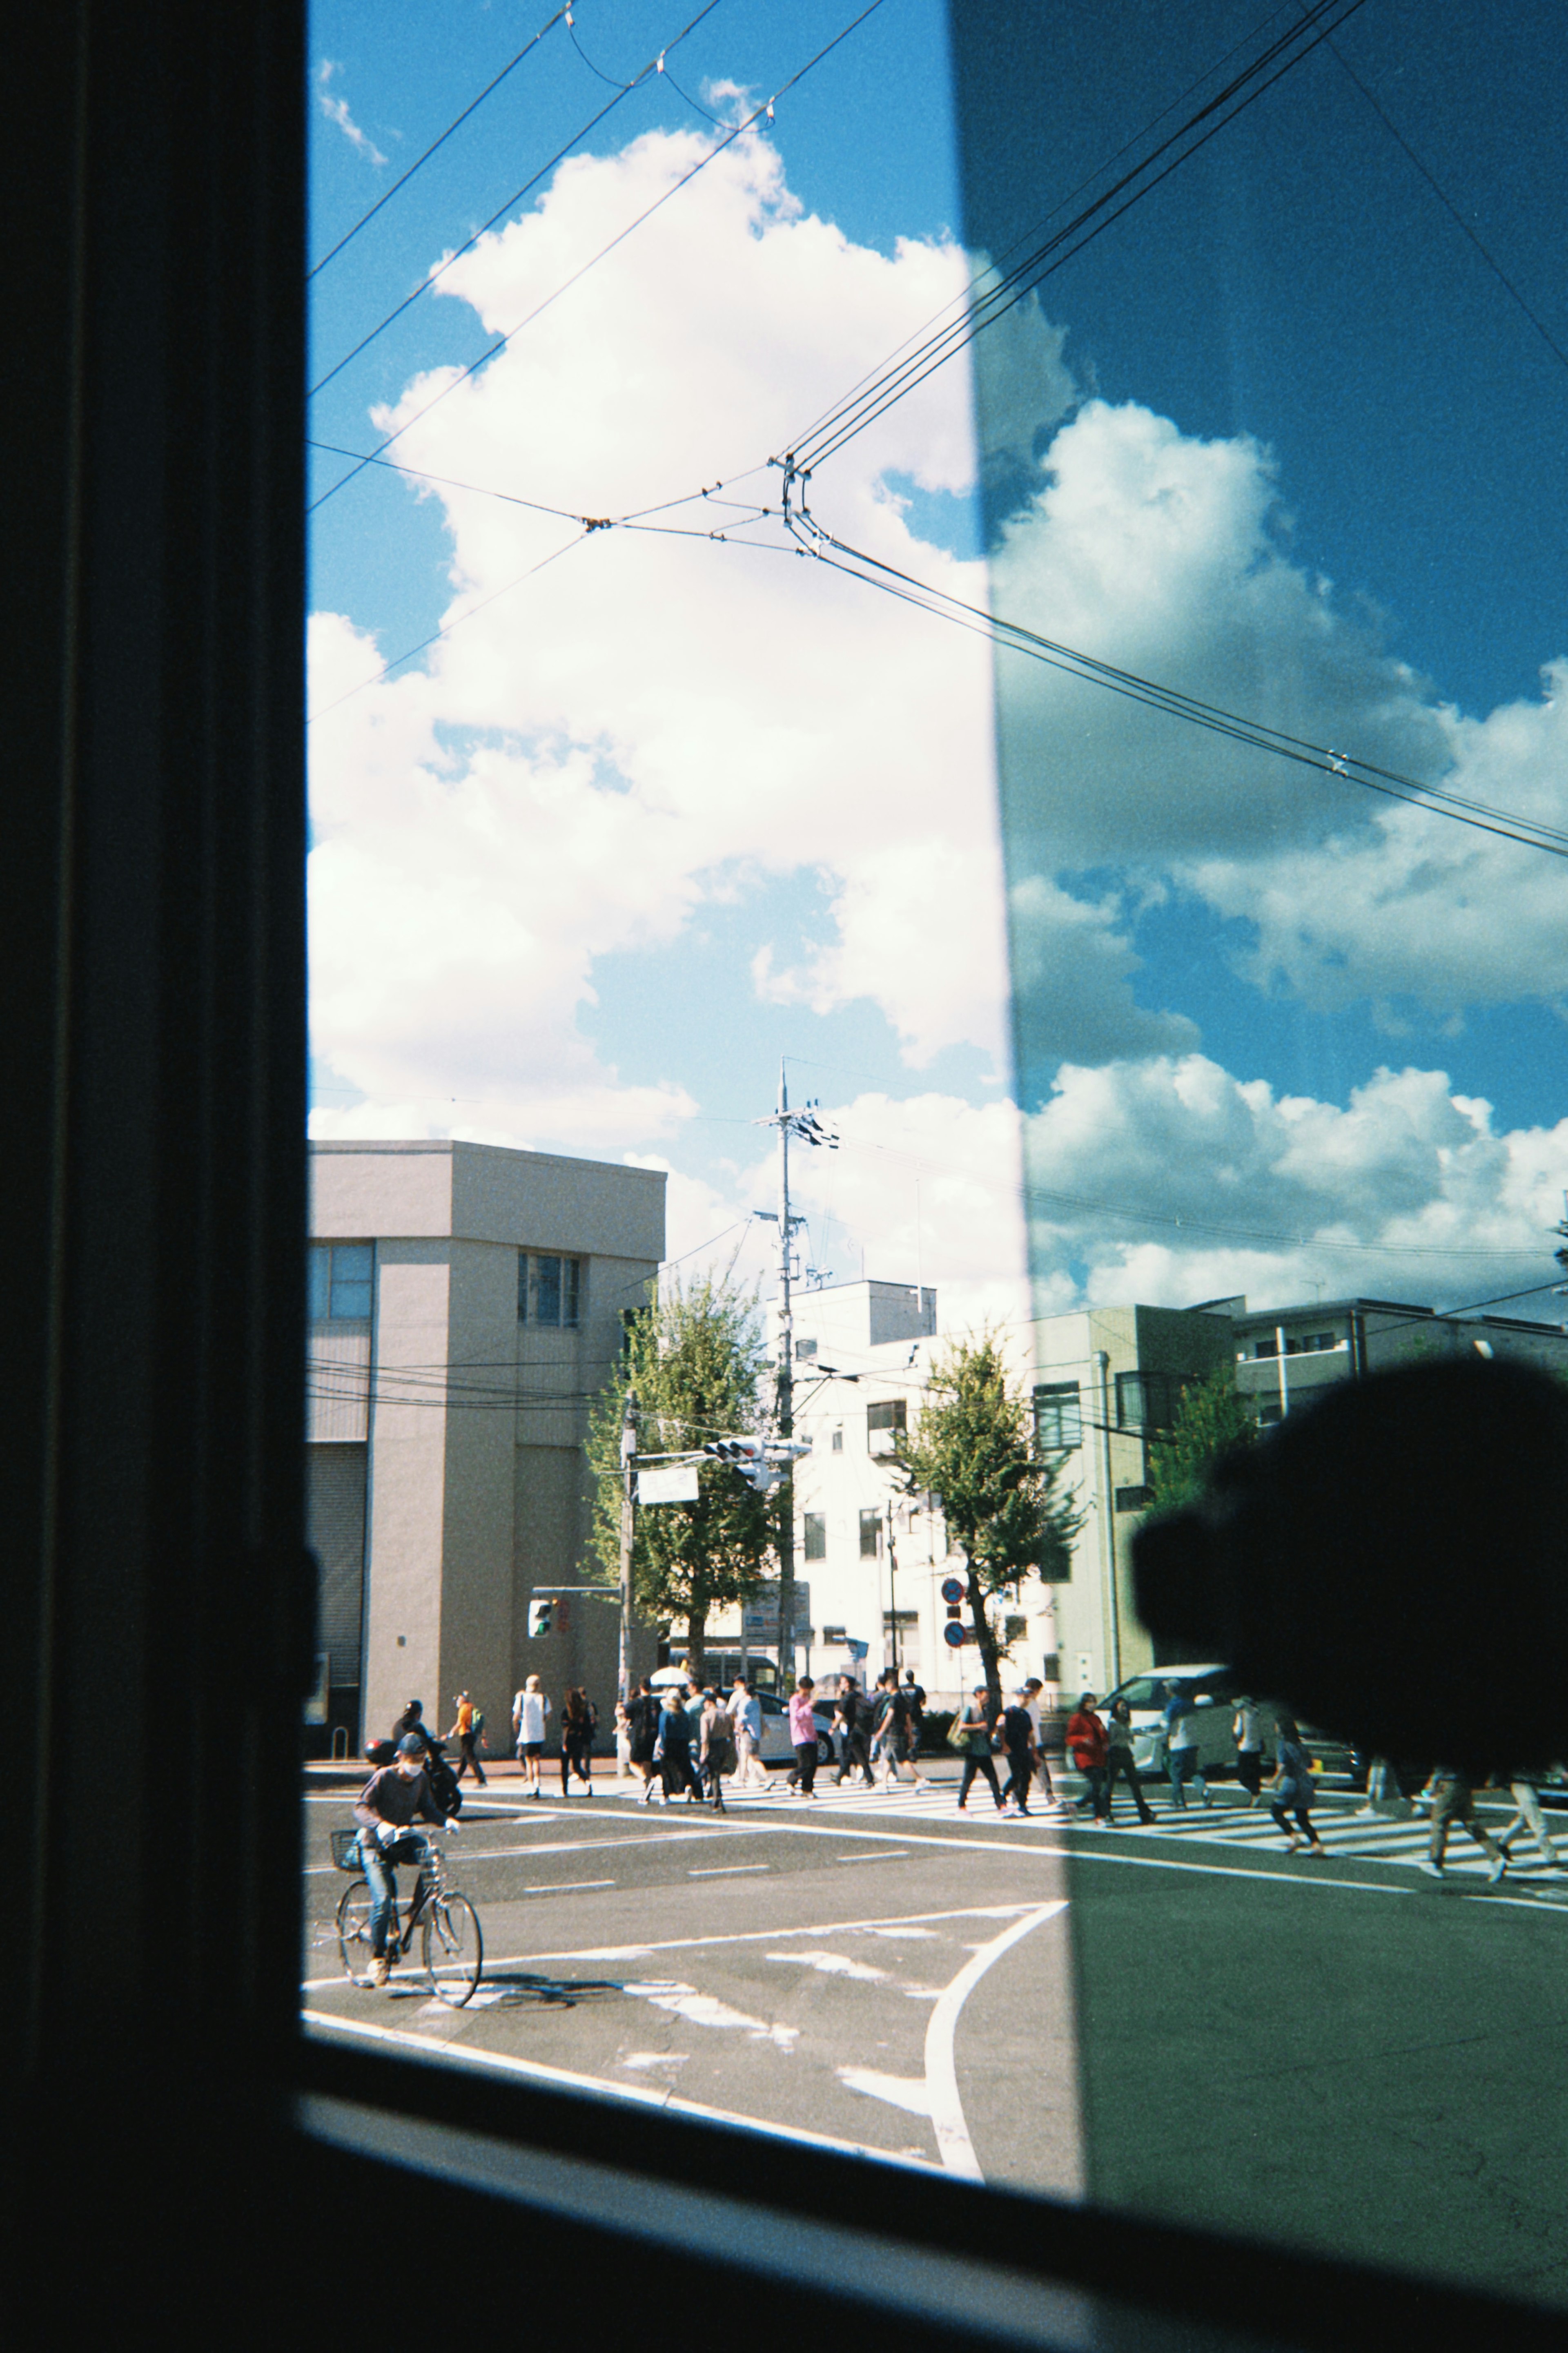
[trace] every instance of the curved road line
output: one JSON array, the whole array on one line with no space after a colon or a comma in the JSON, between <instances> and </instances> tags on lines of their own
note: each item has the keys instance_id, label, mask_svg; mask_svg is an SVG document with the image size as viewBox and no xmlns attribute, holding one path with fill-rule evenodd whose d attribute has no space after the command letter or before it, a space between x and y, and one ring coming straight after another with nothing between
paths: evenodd
<instances>
[{"instance_id":1,"label":"curved road line","mask_svg":"<svg viewBox=\"0 0 1568 2353\"><path fill-rule=\"evenodd\" d=\"M958 2019L967 1998L995 1961L1036 1927L1067 1909L1066 1898L1034 1907L976 1952L940 1996L931 2016L925 2043L925 2069L931 2116L944 2168L976 2182L984 2180L967 2126L957 2085L954 2042Z\"/></svg>"}]
</instances>

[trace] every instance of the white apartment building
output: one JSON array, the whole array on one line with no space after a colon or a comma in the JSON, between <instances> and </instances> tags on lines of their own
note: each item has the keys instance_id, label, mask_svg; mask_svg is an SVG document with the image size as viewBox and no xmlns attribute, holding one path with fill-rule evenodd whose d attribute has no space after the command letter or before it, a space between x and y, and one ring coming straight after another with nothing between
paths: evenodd
<instances>
[{"instance_id":1,"label":"white apartment building","mask_svg":"<svg viewBox=\"0 0 1568 2353\"><path fill-rule=\"evenodd\" d=\"M539 1672L556 1703L567 1683L585 1683L607 1719L615 1694L619 1617L611 1605L571 1594L557 1599L549 1636L530 1638L530 1603L540 1594L588 1581L591 1505L584 1449L591 1401L611 1378L621 1354L624 1314L646 1303L665 1250L664 1174L622 1166L451 1141L313 1143L307 1442L309 1534L321 1567L315 1746L384 1736L411 1696L446 1730L456 1692L466 1687L484 1712L492 1746L509 1745L510 1697L526 1672Z\"/></svg>"},{"instance_id":2,"label":"white apartment building","mask_svg":"<svg viewBox=\"0 0 1568 2353\"><path fill-rule=\"evenodd\" d=\"M864 1281L795 1294L795 1430L813 1449L795 1470L796 1577L804 1589L796 1614L796 1665L820 1679L846 1672L873 1678L886 1665L913 1668L934 1704L950 1704L979 1673L979 1652L971 1643L950 1645L946 1629L968 1622L968 1609L950 1607L942 1588L963 1570L930 1498L904 1496L888 1461L901 1430L917 1420L933 1358L943 1351L934 1290ZM1003 1678L1040 1675L1049 1693L1106 1688L1155 1662L1131 1606L1128 1543L1147 1500L1147 1439L1166 1425L1182 1385L1233 1360L1234 1343L1227 1302L1217 1311L1132 1307L1076 1311L1004 1333L1018 1384L1031 1392L1037 1439L1062 1464L1063 1488L1083 1514L1068 1578L1049 1587L1032 1577L994 1607L1006 1646Z\"/></svg>"}]
</instances>

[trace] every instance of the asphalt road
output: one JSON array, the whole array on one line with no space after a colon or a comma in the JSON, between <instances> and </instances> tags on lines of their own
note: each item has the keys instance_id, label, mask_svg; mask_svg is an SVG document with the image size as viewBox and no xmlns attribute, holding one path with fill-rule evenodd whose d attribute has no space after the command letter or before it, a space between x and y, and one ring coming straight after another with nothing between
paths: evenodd
<instances>
[{"instance_id":1,"label":"asphalt road","mask_svg":"<svg viewBox=\"0 0 1568 2353\"><path fill-rule=\"evenodd\" d=\"M595 1799L521 1803L513 1783L471 1799L447 1863L485 1924L486 1979L468 2009L446 2010L406 1967L378 1994L344 1981L331 1917L344 1881L330 1865L326 1831L348 1820L349 1792L310 1792L304 2005L311 2031L449 2049L455 2062L751 2122L883 2158L1258 2234L1568 2305L1567 1874L1530 1870L1522 1852L1499 1889L1459 1832L1446 1884L1419 1875L1423 1825L1364 1820L1349 1796L1319 1806L1328 1860L1289 1857L1267 1818L1227 1804L1111 1832L954 1810L951 1785L921 1798L832 1789L810 1807L774 1789L727 1814L637 1806L601 1778Z\"/></svg>"}]
</instances>

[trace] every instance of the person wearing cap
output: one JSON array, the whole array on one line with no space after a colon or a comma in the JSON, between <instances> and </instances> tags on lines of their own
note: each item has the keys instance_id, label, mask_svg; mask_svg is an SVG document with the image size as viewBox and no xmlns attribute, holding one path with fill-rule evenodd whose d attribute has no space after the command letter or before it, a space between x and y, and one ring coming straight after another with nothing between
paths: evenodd
<instances>
[{"instance_id":1,"label":"person wearing cap","mask_svg":"<svg viewBox=\"0 0 1568 2353\"><path fill-rule=\"evenodd\" d=\"M422 1702L413 1698L405 1705L405 1711L395 1725L390 1736L395 1746L410 1735L416 1736L422 1747L429 1746L431 1736L423 1720Z\"/></svg>"},{"instance_id":2,"label":"person wearing cap","mask_svg":"<svg viewBox=\"0 0 1568 2353\"><path fill-rule=\"evenodd\" d=\"M410 1828L416 1819L431 1821L453 1836L458 1826L437 1806L426 1767L426 1736L414 1729L399 1737L395 1761L372 1774L353 1809L359 1827L359 1860L371 1887L372 1983L384 1988L391 1969L386 1948L389 1925L397 1895L394 1866L401 1862L422 1865L428 1847L425 1839ZM423 1896L423 1870L416 1882L409 1923L410 1929L418 1915Z\"/></svg>"}]
</instances>

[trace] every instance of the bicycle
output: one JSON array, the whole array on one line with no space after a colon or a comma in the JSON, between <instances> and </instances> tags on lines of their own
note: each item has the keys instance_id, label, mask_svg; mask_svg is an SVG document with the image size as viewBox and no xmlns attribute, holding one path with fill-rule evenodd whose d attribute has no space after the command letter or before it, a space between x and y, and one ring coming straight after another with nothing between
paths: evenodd
<instances>
[{"instance_id":1,"label":"bicycle","mask_svg":"<svg viewBox=\"0 0 1568 2353\"><path fill-rule=\"evenodd\" d=\"M436 1841L426 1841L405 1926L397 1901L394 1901L386 1947L387 1960L394 1964L410 1950L416 1929L421 1933L423 1967L435 1997L453 2007L465 2006L476 1990L482 1976L483 1945L479 1918L469 1898L447 1882L444 1852ZM337 1908L336 1927L345 1975L356 1985L370 1982L372 1892L367 1879L358 1875L343 1892ZM340 1829L331 1832L332 1859L339 1871L357 1872L360 1866L359 1831Z\"/></svg>"}]
</instances>

